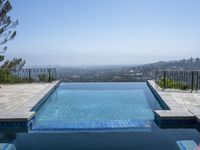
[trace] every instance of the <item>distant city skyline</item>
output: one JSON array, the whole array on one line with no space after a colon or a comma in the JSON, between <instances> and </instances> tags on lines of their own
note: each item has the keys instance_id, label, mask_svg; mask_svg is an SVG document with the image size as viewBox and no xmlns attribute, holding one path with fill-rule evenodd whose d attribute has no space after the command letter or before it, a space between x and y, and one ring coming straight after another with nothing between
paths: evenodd
<instances>
[{"instance_id":1,"label":"distant city skyline","mask_svg":"<svg viewBox=\"0 0 200 150\"><path fill-rule=\"evenodd\" d=\"M21 57L25 59L28 66L49 65L75 66L86 65L113 65L142 64L160 61L174 60L193 57L195 58L200 55L200 4L200 0L170 0L166 1L154 0L100 0L60 0L56 1L50 0L37 0L31 1L23 0L17 1L11 0L13 7L11 18L20 20L17 29L17 35L15 39L8 44L8 49L5 55L7 59L15 57Z\"/></svg>"}]
</instances>

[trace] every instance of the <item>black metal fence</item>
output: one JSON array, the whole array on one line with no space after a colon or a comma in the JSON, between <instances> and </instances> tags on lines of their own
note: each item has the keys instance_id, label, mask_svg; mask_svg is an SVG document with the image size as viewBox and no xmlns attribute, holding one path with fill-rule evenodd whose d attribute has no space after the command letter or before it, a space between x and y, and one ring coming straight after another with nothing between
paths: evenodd
<instances>
[{"instance_id":1,"label":"black metal fence","mask_svg":"<svg viewBox=\"0 0 200 150\"><path fill-rule=\"evenodd\" d=\"M174 89L178 90L187 91L199 91L200 89L200 71L156 71L156 82L159 88L160 88L164 90L169 89L174 90Z\"/></svg>"},{"instance_id":2,"label":"black metal fence","mask_svg":"<svg viewBox=\"0 0 200 150\"><path fill-rule=\"evenodd\" d=\"M56 68L26 68L28 69L13 70L5 69L4 70L8 70L15 78L16 76L16 80L18 81L31 83L32 82L49 82L53 81L57 79ZM2 69L0 69L2 70L4 69Z\"/></svg>"}]
</instances>

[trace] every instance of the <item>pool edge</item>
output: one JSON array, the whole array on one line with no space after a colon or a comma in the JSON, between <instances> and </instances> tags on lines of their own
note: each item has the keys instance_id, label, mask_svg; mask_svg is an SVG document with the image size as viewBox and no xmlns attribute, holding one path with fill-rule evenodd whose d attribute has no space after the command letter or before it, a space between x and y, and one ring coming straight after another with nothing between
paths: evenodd
<instances>
[{"instance_id":1,"label":"pool edge","mask_svg":"<svg viewBox=\"0 0 200 150\"><path fill-rule=\"evenodd\" d=\"M5 130L9 132L15 131L22 132L27 132L29 127L29 125L31 121L34 117L36 113L35 111L34 111L36 107L40 106L40 105L45 99L47 97L59 86L60 82L59 80L57 81L55 81L48 85L44 90L40 91L38 95L34 97L31 98L30 101L34 101L35 99L36 103L30 108L30 110L26 112L20 112L16 115L11 114L10 117L5 117L4 115L1 119L0 117L0 131L5 131Z\"/></svg>"},{"instance_id":2,"label":"pool edge","mask_svg":"<svg viewBox=\"0 0 200 150\"><path fill-rule=\"evenodd\" d=\"M154 120L159 127L164 128L198 128L199 124L195 115L190 112L186 110L180 111L181 112L173 110L167 104L167 103L164 98L161 97L154 87L153 88L152 81L155 85L155 83L153 80L149 80L148 79L147 84L153 93L168 109L164 110L155 110L153 111L155 116L155 120Z\"/></svg>"}]
</instances>

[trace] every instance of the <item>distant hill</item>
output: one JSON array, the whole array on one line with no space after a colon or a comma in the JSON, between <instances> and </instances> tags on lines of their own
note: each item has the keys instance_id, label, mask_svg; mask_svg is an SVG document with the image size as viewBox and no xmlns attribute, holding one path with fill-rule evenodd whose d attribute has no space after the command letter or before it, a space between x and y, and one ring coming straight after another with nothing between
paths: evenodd
<instances>
[{"instance_id":1,"label":"distant hill","mask_svg":"<svg viewBox=\"0 0 200 150\"><path fill-rule=\"evenodd\" d=\"M192 58L188 59L185 59L173 61L161 61L154 63L142 65L132 65L104 66L82 67L56 67L57 69L57 75L58 79L68 82L133 82L133 81L137 82L149 80L155 78L155 71L158 70L200 70L200 59L198 58Z\"/></svg>"},{"instance_id":2,"label":"distant hill","mask_svg":"<svg viewBox=\"0 0 200 150\"><path fill-rule=\"evenodd\" d=\"M158 70L156 69L161 70L200 70L200 58L198 57L196 58L184 59L180 60L170 61L161 61L154 63L143 65L138 67L144 68L142 69L153 70Z\"/></svg>"}]
</instances>

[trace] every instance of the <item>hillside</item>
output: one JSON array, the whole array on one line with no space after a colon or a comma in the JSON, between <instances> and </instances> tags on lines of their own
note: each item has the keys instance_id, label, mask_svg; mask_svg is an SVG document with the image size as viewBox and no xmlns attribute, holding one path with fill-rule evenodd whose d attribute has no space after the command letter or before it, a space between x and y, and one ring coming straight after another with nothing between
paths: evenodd
<instances>
[{"instance_id":1,"label":"hillside","mask_svg":"<svg viewBox=\"0 0 200 150\"><path fill-rule=\"evenodd\" d=\"M126 66L111 66L91 67L69 68L62 67L58 68L58 78L67 82L131 82L136 81L136 82L149 80L154 78L154 74L156 70L200 70L200 59L198 58L192 59L194 58L189 58L191 59L186 59L174 61L162 61L154 63L136 66L130 66L132 65Z\"/></svg>"}]
</instances>

